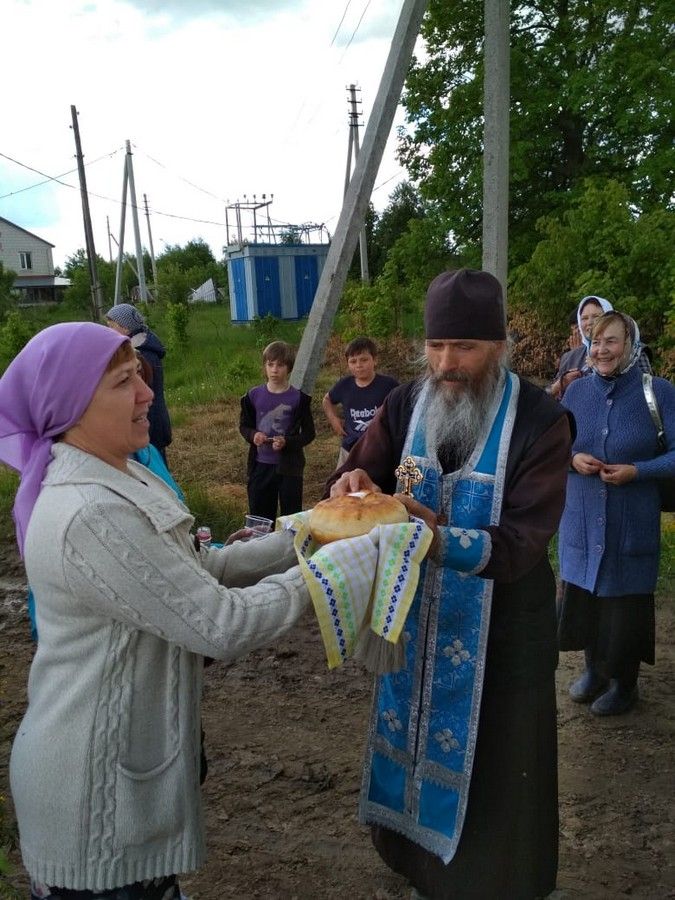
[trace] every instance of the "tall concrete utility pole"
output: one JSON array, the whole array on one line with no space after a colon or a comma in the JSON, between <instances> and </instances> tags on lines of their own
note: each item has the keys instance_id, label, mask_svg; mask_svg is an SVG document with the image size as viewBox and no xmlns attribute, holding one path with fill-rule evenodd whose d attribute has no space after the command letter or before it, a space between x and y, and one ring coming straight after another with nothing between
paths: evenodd
<instances>
[{"instance_id":1,"label":"tall concrete utility pole","mask_svg":"<svg viewBox=\"0 0 675 900\"><path fill-rule=\"evenodd\" d=\"M484 7L485 22L484 63L485 78L484 89L484 165L483 188L483 250L482 261L483 269L495 275L502 285L506 307L506 292L508 268L509 155L510 55L509 26L509 0L485 0Z\"/></svg>"},{"instance_id":2,"label":"tall concrete utility pole","mask_svg":"<svg viewBox=\"0 0 675 900\"><path fill-rule=\"evenodd\" d=\"M349 127L350 141L349 145L345 194L351 177L351 168L352 154L356 163L360 149L359 130L360 126L358 104L356 96L357 86L352 83L349 87L350 98ZM368 284L370 280L367 250L367 239L365 225L359 233L361 279L363 283Z\"/></svg>"},{"instance_id":3,"label":"tall concrete utility pole","mask_svg":"<svg viewBox=\"0 0 675 900\"><path fill-rule=\"evenodd\" d=\"M134 228L135 244L137 262L140 298L143 303L147 302L148 296L145 278L144 265L140 232L133 169L132 154L129 139L126 142L126 163L131 204L132 210L132 219Z\"/></svg>"},{"instance_id":4,"label":"tall concrete utility pole","mask_svg":"<svg viewBox=\"0 0 675 900\"><path fill-rule=\"evenodd\" d=\"M293 385L308 393L312 392L320 366L360 231L364 224L367 207L390 131L421 23L428 0L404 0L376 99L365 133L363 145L345 196L342 209L298 352L291 378Z\"/></svg>"},{"instance_id":5,"label":"tall concrete utility pole","mask_svg":"<svg viewBox=\"0 0 675 900\"><path fill-rule=\"evenodd\" d=\"M89 272L92 309L92 319L96 321L102 319L103 303L102 289L98 280L95 249L84 166L78 123L78 113L75 105L71 105L72 128L74 133L77 163L81 194L86 250Z\"/></svg>"},{"instance_id":6,"label":"tall concrete utility pole","mask_svg":"<svg viewBox=\"0 0 675 900\"><path fill-rule=\"evenodd\" d=\"M147 223L151 264L153 276L153 289L154 299L158 301L158 284L157 271L151 229L148 205L147 196L144 192L143 196L144 200L145 212Z\"/></svg>"},{"instance_id":7,"label":"tall concrete utility pole","mask_svg":"<svg viewBox=\"0 0 675 900\"><path fill-rule=\"evenodd\" d=\"M116 272L114 304L116 305L121 302L121 281L124 262L124 247L125 231L128 182L128 169L125 158L123 172L123 181L120 220L120 225L118 247L118 254Z\"/></svg>"}]
</instances>

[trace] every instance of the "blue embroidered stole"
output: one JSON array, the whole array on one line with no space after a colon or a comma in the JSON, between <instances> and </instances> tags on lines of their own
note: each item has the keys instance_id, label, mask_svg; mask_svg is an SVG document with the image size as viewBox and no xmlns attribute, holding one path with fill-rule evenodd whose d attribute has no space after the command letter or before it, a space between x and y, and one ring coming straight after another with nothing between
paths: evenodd
<instances>
[{"instance_id":1,"label":"blue embroidered stole","mask_svg":"<svg viewBox=\"0 0 675 900\"><path fill-rule=\"evenodd\" d=\"M402 456L412 456L425 478L413 491L419 502L448 517L448 525L439 528L440 555L423 563L418 589L404 628L407 668L397 673L379 678L375 687L360 806L360 821L388 826L449 863L456 851L465 817L478 727L493 583L474 574L484 568L492 549L487 525L499 523L504 487L506 463L519 393L518 377L505 371L482 434L471 457L460 471L444 475L436 457L427 456L424 415L426 389L422 391L414 407Z\"/></svg>"}]
</instances>

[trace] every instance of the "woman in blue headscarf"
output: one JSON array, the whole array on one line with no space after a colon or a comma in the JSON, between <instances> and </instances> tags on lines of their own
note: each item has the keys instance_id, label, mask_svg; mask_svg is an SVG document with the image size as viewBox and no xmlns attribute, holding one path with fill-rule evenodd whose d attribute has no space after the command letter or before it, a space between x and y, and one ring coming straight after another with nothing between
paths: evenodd
<instances>
[{"instance_id":1,"label":"woman in blue headscarf","mask_svg":"<svg viewBox=\"0 0 675 900\"><path fill-rule=\"evenodd\" d=\"M568 689L575 702L591 703L591 713L602 716L628 712L638 699L637 681L640 662L654 663L654 592L658 573L660 538L660 500L657 479L675 477L675 388L663 378L653 378L653 387L665 429L666 449L662 452L645 397L642 371L637 367L642 347L636 322L619 312L602 314L591 329L589 357L591 374L571 383L562 402L574 414L577 430L559 535L560 569L564 584L559 629L561 650L585 650L586 670Z\"/></svg>"}]
</instances>

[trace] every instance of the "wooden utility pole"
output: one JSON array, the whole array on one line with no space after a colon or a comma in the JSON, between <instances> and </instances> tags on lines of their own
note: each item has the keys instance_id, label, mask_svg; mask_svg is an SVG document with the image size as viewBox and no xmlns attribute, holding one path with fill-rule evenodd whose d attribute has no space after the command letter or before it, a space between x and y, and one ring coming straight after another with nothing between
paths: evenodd
<instances>
[{"instance_id":1,"label":"wooden utility pole","mask_svg":"<svg viewBox=\"0 0 675 900\"><path fill-rule=\"evenodd\" d=\"M293 385L311 394L320 366L360 231L364 224L367 207L391 127L420 26L428 0L404 0L378 92L365 133L363 145L345 196L342 209L300 345L291 378Z\"/></svg>"},{"instance_id":2,"label":"wooden utility pole","mask_svg":"<svg viewBox=\"0 0 675 900\"><path fill-rule=\"evenodd\" d=\"M356 85L350 84L348 89L350 94L349 135L350 140L348 154L347 170L345 186L345 194L351 177L351 167L352 155L355 163L358 158L360 148L359 133L360 124L359 120L360 116L356 94ZM363 283L368 284L370 280L367 250L367 240L365 224L359 234L361 278Z\"/></svg>"},{"instance_id":3,"label":"wooden utility pole","mask_svg":"<svg viewBox=\"0 0 675 900\"><path fill-rule=\"evenodd\" d=\"M509 26L509 0L484 0L485 28L484 53L484 163L483 186L483 250L482 261L483 269L495 275L502 285L506 310L506 295L508 264L509 155L510 55Z\"/></svg>"},{"instance_id":4,"label":"wooden utility pole","mask_svg":"<svg viewBox=\"0 0 675 900\"><path fill-rule=\"evenodd\" d=\"M95 249L84 166L78 123L78 113L75 105L71 105L72 128L74 133L77 163L81 194L86 250L89 272L92 309L92 317L94 321L101 320L103 312L103 298L101 286L98 280Z\"/></svg>"}]
</instances>

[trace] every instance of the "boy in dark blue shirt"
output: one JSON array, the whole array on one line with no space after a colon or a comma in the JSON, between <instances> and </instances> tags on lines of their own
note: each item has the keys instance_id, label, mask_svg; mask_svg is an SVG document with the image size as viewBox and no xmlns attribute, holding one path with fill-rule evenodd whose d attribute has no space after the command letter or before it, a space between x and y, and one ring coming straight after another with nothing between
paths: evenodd
<instances>
[{"instance_id":1,"label":"boy in dark blue shirt","mask_svg":"<svg viewBox=\"0 0 675 900\"><path fill-rule=\"evenodd\" d=\"M344 463L352 447L366 430L387 395L399 382L393 377L376 373L377 351L375 343L367 337L359 337L350 342L345 351L345 355L350 375L342 378L324 395L322 406L331 427L342 440L337 463L337 468ZM338 406L342 407L343 418L339 416Z\"/></svg>"}]
</instances>

